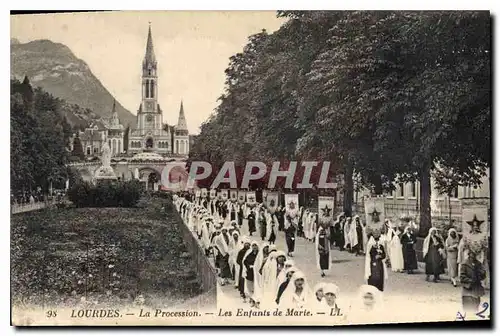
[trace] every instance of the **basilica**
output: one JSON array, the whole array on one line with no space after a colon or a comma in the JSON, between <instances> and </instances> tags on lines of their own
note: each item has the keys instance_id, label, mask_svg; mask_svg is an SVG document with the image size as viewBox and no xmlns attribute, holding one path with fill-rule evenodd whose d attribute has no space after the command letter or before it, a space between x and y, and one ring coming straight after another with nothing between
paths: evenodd
<instances>
[{"instance_id":1,"label":"basilica","mask_svg":"<svg viewBox=\"0 0 500 336\"><path fill-rule=\"evenodd\" d=\"M141 69L142 76L141 83L141 102L137 111L137 119L135 128L131 128L127 135L118 117L114 103L108 118L104 118L103 122L94 123L78 134L85 156L94 156L100 154L102 145L107 140L113 156L120 156L130 154L153 153L163 156L188 156L190 147L190 137L188 129L183 104L181 100L177 125L171 126L163 123L163 112L158 101L158 63L155 56L151 28L149 27L146 45L146 50Z\"/></svg>"}]
</instances>

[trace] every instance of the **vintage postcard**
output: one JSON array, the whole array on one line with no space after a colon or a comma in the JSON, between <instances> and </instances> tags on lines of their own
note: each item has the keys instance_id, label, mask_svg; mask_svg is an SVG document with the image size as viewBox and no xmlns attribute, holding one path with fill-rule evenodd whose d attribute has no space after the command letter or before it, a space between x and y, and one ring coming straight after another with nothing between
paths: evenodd
<instances>
[{"instance_id":1,"label":"vintage postcard","mask_svg":"<svg viewBox=\"0 0 500 336\"><path fill-rule=\"evenodd\" d=\"M11 324L15 326L191 326L195 325L290 326L328 326L482 321L490 326L491 242L490 236L491 100L491 17L488 11L280 11L128 11L11 15L10 121L11 129Z\"/></svg>"}]
</instances>

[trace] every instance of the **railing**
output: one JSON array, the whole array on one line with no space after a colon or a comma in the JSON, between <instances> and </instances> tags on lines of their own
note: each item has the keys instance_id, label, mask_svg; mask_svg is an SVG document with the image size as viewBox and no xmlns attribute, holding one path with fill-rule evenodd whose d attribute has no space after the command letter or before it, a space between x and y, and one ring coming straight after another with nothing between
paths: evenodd
<instances>
[{"instance_id":1,"label":"railing","mask_svg":"<svg viewBox=\"0 0 500 336\"><path fill-rule=\"evenodd\" d=\"M171 206L175 209L175 214L182 223L181 228L183 239L191 255L200 276L201 276L202 288L204 292L212 291L216 292L217 281L217 277L216 272L214 268L211 264L209 260L206 256L204 251L200 245L197 239L184 222L179 213L176 209L174 205Z\"/></svg>"},{"instance_id":2,"label":"railing","mask_svg":"<svg viewBox=\"0 0 500 336\"><path fill-rule=\"evenodd\" d=\"M55 203L52 201L45 201L43 202L39 202L20 204L12 204L11 207L11 214L14 214L26 212L42 209L51 205Z\"/></svg>"}]
</instances>

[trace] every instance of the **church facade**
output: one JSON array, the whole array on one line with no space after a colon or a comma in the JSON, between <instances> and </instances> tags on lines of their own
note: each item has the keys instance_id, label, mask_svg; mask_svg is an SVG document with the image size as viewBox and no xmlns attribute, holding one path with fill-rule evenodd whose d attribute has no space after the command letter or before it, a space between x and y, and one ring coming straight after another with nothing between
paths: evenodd
<instances>
[{"instance_id":1,"label":"church facade","mask_svg":"<svg viewBox=\"0 0 500 336\"><path fill-rule=\"evenodd\" d=\"M163 119L163 112L158 101L158 63L155 56L151 28L149 27L146 46L146 51L142 66L141 92L142 92L141 102L137 112L137 121L135 129L130 129L128 137L128 153L140 153L144 151L157 153L161 155L175 154L180 155L188 155L190 146L189 141L189 133L188 129L182 101L181 100L177 125L171 126L164 124Z\"/></svg>"}]
</instances>

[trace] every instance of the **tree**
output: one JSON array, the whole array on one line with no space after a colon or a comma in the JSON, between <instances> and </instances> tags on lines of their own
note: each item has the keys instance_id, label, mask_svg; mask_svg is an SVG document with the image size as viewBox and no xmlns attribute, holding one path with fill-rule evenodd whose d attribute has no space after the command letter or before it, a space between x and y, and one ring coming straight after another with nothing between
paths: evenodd
<instances>
[{"instance_id":1,"label":"tree","mask_svg":"<svg viewBox=\"0 0 500 336\"><path fill-rule=\"evenodd\" d=\"M74 138L73 143L73 147L72 156L77 157L81 160L82 160L85 158L85 154L83 150L83 147L79 138L79 133L76 133L76 135Z\"/></svg>"}]
</instances>

